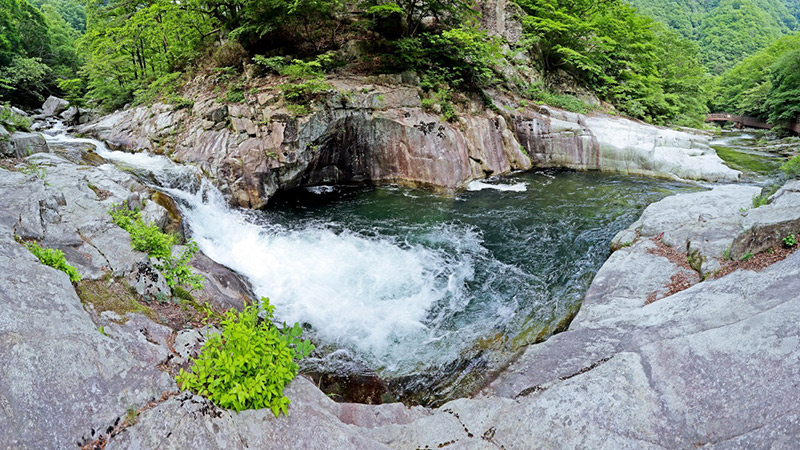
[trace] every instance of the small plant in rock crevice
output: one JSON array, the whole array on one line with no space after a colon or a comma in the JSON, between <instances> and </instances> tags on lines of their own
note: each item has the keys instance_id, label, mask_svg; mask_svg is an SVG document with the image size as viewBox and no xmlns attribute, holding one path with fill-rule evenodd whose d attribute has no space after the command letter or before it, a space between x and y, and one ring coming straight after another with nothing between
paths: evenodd
<instances>
[{"instance_id":1,"label":"small plant in rock crevice","mask_svg":"<svg viewBox=\"0 0 800 450\"><path fill-rule=\"evenodd\" d=\"M266 298L262 298L260 306L248 305L240 312L233 310L228 311L221 323L222 334L213 334L208 337L198 358L194 359L190 373L182 370L176 378L181 387L208 398L218 406L236 410L270 408L276 417L282 412L287 415L290 401L283 393L284 387L297 375L299 368L297 361L307 356L315 348L309 341L301 339L302 329L296 322L292 327L277 328L273 323L274 309Z\"/></svg>"},{"instance_id":2,"label":"small plant in rock crevice","mask_svg":"<svg viewBox=\"0 0 800 450\"><path fill-rule=\"evenodd\" d=\"M194 273L191 269L189 262L199 249L194 241L189 241L181 255L176 257L172 255L172 249L175 242L175 236L162 232L158 226L152 223L145 223L141 216L141 212L137 210L132 210L113 204L110 213L113 222L130 233L132 247L136 250L144 252L160 261L155 266L164 276L168 286L173 289L179 286L185 286L193 290L202 289L204 280L202 275Z\"/></svg>"},{"instance_id":3,"label":"small plant in rock crevice","mask_svg":"<svg viewBox=\"0 0 800 450\"><path fill-rule=\"evenodd\" d=\"M61 250L43 247L35 242L28 242L25 247L39 259L41 263L62 271L68 275L71 282L75 283L81 280L81 276L75 267L68 264L66 261L64 254Z\"/></svg>"},{"instance_id":4,"label":"small plant in rock crevice","mask_svg":"<svg viewBox=\"0 0 800 450\"><path fill-rule=\"evenodd\" d=\"M792 248L796 246L797 245L797 241L795 235L796 234L789 234L789 235L783 238L782 241L784 246L788 248Z\"/></svg>"}]
</instances>

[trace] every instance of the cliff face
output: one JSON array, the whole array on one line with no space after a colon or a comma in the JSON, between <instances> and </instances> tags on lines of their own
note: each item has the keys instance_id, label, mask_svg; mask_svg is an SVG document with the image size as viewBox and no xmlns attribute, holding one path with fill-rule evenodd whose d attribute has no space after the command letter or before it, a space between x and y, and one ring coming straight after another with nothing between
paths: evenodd
<instances>
[{"instance_id":1,"label":"cliff face","mask_svg":"<svg viewBox=\"0 0 800 450\"><path fill-rule=\"evenodd\" d=\"M536 167L563 167L581 170L602 170L662 177L712 181L737 179L740 173L726 167L707 144L708 138L608 116L585 116L540 106L525 106L523 101L498 93L490 93L498 109L489 112L481 101L466 105L460 117L451 123L421 106L421 89L415 84L413 75L328 79L334 89L305 117L290 115L274 86L266 84L256 92L248 93L243 103L226 104L213 92L211 80L198 77L186 95L195 103L191 109L175 109L173 105L159 104L120 111L80 128L81 132L99 137L120 150L166 152L179 161L199 165L230 197L233 204L253 208L263 207L275 191L321 184L395 183L455 190L475 179Z\"/></svg>"}]
</instances>

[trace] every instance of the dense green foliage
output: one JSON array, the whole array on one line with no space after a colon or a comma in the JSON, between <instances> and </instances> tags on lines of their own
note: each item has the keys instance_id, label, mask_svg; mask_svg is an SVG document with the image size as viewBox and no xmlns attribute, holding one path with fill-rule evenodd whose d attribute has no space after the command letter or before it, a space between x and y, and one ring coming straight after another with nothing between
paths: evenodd
<instances>
[{"instance_id":1,"label":"dense green foliage","mask_svg":"<svg viewBox=\"0 0 800 450\"><path fill-rule=\"evenodd\" d=\"M81 277L76 268L67 263L64 254L61 250L42 247L37 242L28 242L25 247L41 261L44 264L66 273L69 277L70 281L74 283L80 281Z\"/></svg>"},{"instance_id":2,"label":"dense green foliage","mask_svg":"<svg viewBox=\"0 0 800 450\"><path fill-rule=\"evenodd\" d=\"M800 176L800 156L795 156L783 164L779 169L790 176L795 177Z\"/></svg>"},{"instance_id":3,"label":"dense green foliage","mask_svg":"<svg viewBox=\"0 0 800 450\"><path fill-rule=\"evenodd\" d=\"M79 33L67 23L55 7L46 2L40 9L25 0L0 0L0 99L22 106L40 106L46 96L58 90L57 81L73 77L79 65L79 59L75 49L75 42Z\"/></svg>"},{"instance_id":4,"label":"dense green foliage","mask_svg":"<svg viewBox=\"0 0 800 450\"><path fill-rule=\"evenodd\" d=\"M721 76L717 81L717 94L714 99L713 106L716 110L765 118L774 124L780 124L800 115L800 35L791 35L778 40L768 47L745 59Z\"/></svg>"},{"instance_id":5,"label":"dense green foliage","mask_svg":"<svg viewBox=\"0 0 800 450\"><path fill-rule=\"evenodd\" d=\"M567 73L631 116L645 119L657 123L678 122L687 124L697 121L705 111L704 92L707 76L699 63L697 49L674 32L636 13L635 9L618 0L574 0L518 0L529 16L523 19L525 30L532 44L532 52L546 74Z\"/></svg>"},{"instance_id":6,"label":"dense green foliage","mask_svg":"<svg viewBox=\"0 0 800 450\"><path fill-rule=\"evenodd\" d=\"M673 28L689 39L700 45L703 62L712 73L719 74L731 67L743 58L768 45L775 39L797 28L800 17L800 3L790 0L628 0L631 4L637 7L640 11Z\"/></svg>"},{"instance_id":7,"label":"dense green foliage","mask_svg":"<svg viewBox=\"0 0 800 450\"><path fill-rule=\"evenodd\" d=\"M197 67L215 66L221 101L236 103L247 100L244 72L251 62L288 80L279 87L288 108L297 115L309 113L311 104L334 91L324 78L330 70L350 63L357 72L417 72L424 92L423 106L453 121L466 94L480 94L493 109L486 88L512 91L531 100L585 113L591 108L580 99L585 92L592 93L626 115L659 124L698 125L711 95L708 71L718 73L797 27L798 4L781 0L515 0L522 8L523 39L513 44L481 28L479 9L472 0L312 0L185 0L86 0L0 0L0 97L21 105L38 106L47 94L55 93L108 111L130 104L148 103L160 99L184 108L193 104L178 93ZM759 90L750 92L750 105L784 118L795 113L795 60L788 55L768 71L773 92L767 102L756 94L765 92L767 84L757 83ZM346 61L340 51L347 41L365 42L359 62ZM532 68L544 77L530 76ZM665 25L637 12L637 8Z\"/></svg>"},{"instance_id":8,"label":"dense green foliage","mask_svg":"<svg viewBox=\"0 0 800 450\"><path fill-rule=\"evenodd\" d=\"M177 380L182 388L206 397L219 406L236 410L270 408L277 418L281 411L286 415L290 400L283 395L283 389L298 373L298 361L308 355L315 347L307 340L301 340L302 330L299 324L281 329L273 325L274 309L266 298L261 298L261 306L247 305L241 313L231 309L221 323L222 333L209 335L198 358L193 361L191 372L181 370Z\"/></svg>"},{"instance_id":9,"label":"dense green foliage","mask_svg":"<svg viewBox=\"0 0 800 450\"><path fill-rule=\"evenodd\" d=\"M189 262L198 250L197 244L192 241L188 242L181 255L176 257L172 255L172 250L175 243L175 236L163 233L159 227L152 223L145 223L138 210L131 210L115 204L109 212L114 223L130 233L132 247L136 250L144 252L149 256L159 260L155 267L161 272L170 288L185 286L192 289L201 289L203 285L203 276L192 272Z\"/></svg>"}]
</instances>

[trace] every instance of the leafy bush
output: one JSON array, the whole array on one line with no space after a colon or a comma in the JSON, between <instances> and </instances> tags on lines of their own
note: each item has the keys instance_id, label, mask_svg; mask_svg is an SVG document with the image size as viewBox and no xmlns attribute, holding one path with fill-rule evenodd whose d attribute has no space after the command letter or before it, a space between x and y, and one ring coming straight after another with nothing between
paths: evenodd
<instances>
[{"instance_id":1,"label":"leafy bush","mask_svg":"<svg viewBox=\"0 0 800 450\"><path fill-rule=\"evenodd\" d=\"M797 245L797 241L795 235L796 234L790 234L782 239L783 243L785 247L791 248Z\"/></svg>"},{"instance_id":2,"label":"leafy bush","mask_svg":"<svg viewBox=\"0 0 800 450\"><path fill-rule=\"evenodd\" d=\"M66 273L69 277L71 282L76 282L81 280L81 277L76 268L67 263L64 254L61 250L41 247L40 245L34 242L30 242L26 244L27 249L39 259L44 264Z\"/></svg>"},{"instance_id":3,"label":"leafy bush","mask_svg":"<svg viewBox=\"0 0 800 450\"><path fill-rule=\"evenodd\" d=\"M759 195L754 196L752 200L752 207L755 208L766 205L769 203L769 198L770 197L759 194Z\"/></svg>"},{"instance_id":4,"label":"leafy bush","mask_svg":"<svg viewBox=\"0 0 800 450\"><path fill-rule=\"evenodd\" d=\"M207 340L198 358L194 359L191 373L181 370L177 380L181 387L206 397L219 406L236 410L270 408L276 417L282 412L286 414L290 400L283 395L283 388L299 373L297 361L307 356L315 347L307 340L301 340L302 328L297 323L291 328L278 329L273 323L274 309L266 298L261 298L262 306L248 305L240 312L229 310L221 324L223 330L221 334L213 334Z\"/></svg>"},{"instance_id":5,"label":"leafy bush","mask_svg":"<svg viewBox=\"0 0 800 450\"><path fill-rule=\"evenodd\" d=\"M230 103L239 103L244 102L245 98L244 91L239 87L238 89L236 88L228 90L225 97L226 101Z\"/></svg>"},{"instance_id":6,"label":"leafy bush","mask_svg":"<svg viewBox=\"0 0 800 450\"><path fill-rule=\"evenodd\" d=\"M180 82L180 78L184 75L180 72L172 72L164 75L145 85L145 87L134 92L133 104L146 104L151 103L161 96L166 96L175 92L178 88Z\"/></svg>"},{"instance_id":7,"label":"leafy bush","mask_svg":"<svg viewBox=\"0 0 800 450\"><path fill-rule=\"evenodd\" d=\"M534 101L546 104L554 107L581 114L585 114L591 111L592 107L585 102L572 95L556 93L544 87L539 83L530 86L526 91L525 95Z\"/></svg>"},{"instance_id":8,"label":"leafy bush","mask_svg":"<svg viewBox=\"0 0 800 450\"><path fill-rule=\"evenodd\" d=\"M188 286L192 289L201 289L203 286L203 276L192 272L190 267L189 262L199 249L195 241L189 241L186 247L179 257L176 258L171 256L162 259L162 262L156 266L164 275L167 285L174 290L178 289L180 285Z\"/></svg>"},{"instance_id":9,"label":"leafy bush","mask_svg":"<svg viewBox=\"0 0 800 450\"><path fill-rule=\"evenodd\" d=\"M130 234L132 247L136 250L147 253L149 256L157 258L166 258L171 256L171 249L175 242L174 237L162 232L159 227L152 223L145 224L139 211L133 211L125 208L121 208L114 206L111 211L112 221Z\"/></svg>"},{"instance_id":10,"label":"leafy bush","mask_svg":"<svg viewBox=\"0 0 800 450\"><path fill-rule=\"evenodd\" d=\"M782 165L781 164L780 170L787 174L787 175L797 177L800 173L800 154L790 159Z\"/></svg>"},{"instance_id":11,"label":"leafy bush","mask_svg":"<svg viewBox=\"0 0 800 450\"><path fill-rule=\"evenodd\" d=\"M114 223L130 233L132 247L136 250L146 252L149 256L160 260L156 267L164 276L170 289L182 285L187 286L193 289L201 289L203 285L203 277L192 272L188 263L198 250L197 244L191 240L182 254L176 258L172 256L172 248L175 243L174 236L162 232L158 226L152 223L145 224L138 210L131 210L114 204L109 212Z\"/></svg>"}]
</instances>

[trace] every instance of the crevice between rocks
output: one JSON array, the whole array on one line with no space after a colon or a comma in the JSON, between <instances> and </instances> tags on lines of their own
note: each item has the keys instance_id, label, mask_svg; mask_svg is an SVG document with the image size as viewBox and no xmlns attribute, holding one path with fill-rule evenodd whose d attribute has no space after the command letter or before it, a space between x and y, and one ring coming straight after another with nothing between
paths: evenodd
<instances>
[{"instance_id":1,"label":"crevice between rocks","mask_svg":"<svg viewBox=\"0 0 800 450\"><path fill-rule=\"evenodd\" d=\"M560 376L556 381L537 385L524 389L513 398L516 399L527 396L534 393L544 391L550 388L552 386L545 386L548 384L552 385L558 382L564 381L588 372L604 364L613 358L613 356L603 358L569 375Z\"/></svg>"}]
</instances>

